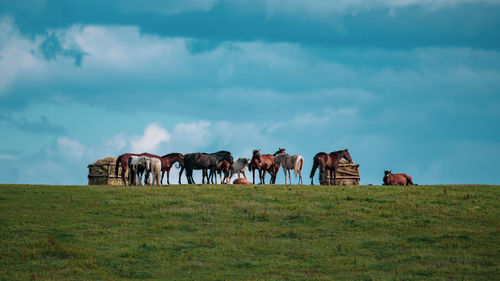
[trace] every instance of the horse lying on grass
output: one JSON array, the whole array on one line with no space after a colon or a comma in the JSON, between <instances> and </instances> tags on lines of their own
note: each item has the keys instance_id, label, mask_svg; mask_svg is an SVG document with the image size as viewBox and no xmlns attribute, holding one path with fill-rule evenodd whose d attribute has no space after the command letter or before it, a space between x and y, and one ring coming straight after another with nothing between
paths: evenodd
<instances>
[{"instance_id":1,"label":"horse lying on grass","mask_svg":"<svg viewBox=\"0 0 500 281\"><path fill-rule=\"evenodd\" d=\"M388 170L384 171L385 174L383 180L383 185L414 185L412 179L409 175L405 174L393 174L392 171L386 171Z\"/></svg>"}]
</instances>

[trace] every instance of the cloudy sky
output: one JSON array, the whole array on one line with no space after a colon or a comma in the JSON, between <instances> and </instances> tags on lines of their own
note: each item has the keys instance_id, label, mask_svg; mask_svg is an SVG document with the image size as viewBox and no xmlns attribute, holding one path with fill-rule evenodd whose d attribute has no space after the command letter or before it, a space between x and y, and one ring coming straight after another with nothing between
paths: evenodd
<instances>
[{"instance_id":1,"label":"cloudy sky","mask_svg":"<svg viewBox=\"0 0 500 281\"><path fill-rule=\"evenodd\" d=\"M304 174L307 183L314 154L348 148L354 161L360 164L362 184L381 184L384 169L409 173L418 184L471 183L500 184L500 0L344 0L338 1L300 0L171 0L77 1L55 0L0 0L0 183L87 184L87 164L101 158L128 152L147 152L158 153L230 150L237 157L250 157L252 149L260 148L262 153L272 153L282 146L291 154L302 154L306 160ZM284 182L281 171L277 182Z\"/></svg>"}]
</instances>

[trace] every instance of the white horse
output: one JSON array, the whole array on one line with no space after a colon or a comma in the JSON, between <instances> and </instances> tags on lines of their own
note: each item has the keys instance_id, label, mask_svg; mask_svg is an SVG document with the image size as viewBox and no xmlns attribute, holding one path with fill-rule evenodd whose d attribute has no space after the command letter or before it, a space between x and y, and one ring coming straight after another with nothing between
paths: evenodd
<instances>
[{"instance_id":1,"label":"white horse","mask_svg":"<svg viewBox=\"0 0 500 281\"><path fill-rule=\"evenodd\" d=\"M129 185L141 185L141 182L142 176L145 172L145 184L148 184L149 172L151 168L151 157L143 156L132 156L128 159L129 177Z\"/></svg>"},{"instance_id":2,"label":"white horse","mask_svg":"<svg viewBox=\"0 0 500 281\"><path fill-rule=\"evenodd\" d=\"M161 160L157 158L151 158L151 172L153 175L153 185L161 185L161 181L160 183L162 169Z\"/></svg>"},{"instance_id":3,"label":"white horse","mask_svg":"<svg viewBox=\"0 0 500 281\"><path fill-rule=\"evenodd\" d=\"M291 174L290 170L292 170L293 169L295 173L295 177L297 177L297 172L299 175L299 185L303 185L302 174L302 170L304 162L304 158L300 155L296 154L291 156L289 154L283 153L279 153L281 154L276 154L274 160L274 165L278 164L278 162L282 166L285 176L285 184L287 184L287 170L289 176L290 184L292 184L291 178Z\"/></svg>"},{"instance_id":4,"label":"white horse","mask_svg":"<svg viewBox=\"0 0 500 281\"><path fill-rule=\"evenodd\" d=\"M229 182L232 177L237 173L238 174L238 178L240 178L240 174L241 172L246 180L246 169L249 164L251 161L250 159L246 158L238 158L236 161L235 160L231 166L231 168L230 173L228 181Z\"/></svg>"}]
</instances>

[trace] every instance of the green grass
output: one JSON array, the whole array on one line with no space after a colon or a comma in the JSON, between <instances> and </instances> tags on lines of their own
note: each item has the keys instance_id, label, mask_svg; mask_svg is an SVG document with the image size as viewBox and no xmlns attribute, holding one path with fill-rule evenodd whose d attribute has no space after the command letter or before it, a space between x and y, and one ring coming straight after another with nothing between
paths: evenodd
<instances>
[{"instance_id":1,"label":"green grass","mask_svg":"<svg viewBox=\"0 0 500 281\"><path fill-rule=\"evenodd\" d=\"M121 280L125 279L148 280L156 279L181 280L453 280L494 280L500 276L500 188L495 186L338 187L256 186L172 186L166 187L48 186L0 185L0 280Z\"/></svg>"}]
</instances>

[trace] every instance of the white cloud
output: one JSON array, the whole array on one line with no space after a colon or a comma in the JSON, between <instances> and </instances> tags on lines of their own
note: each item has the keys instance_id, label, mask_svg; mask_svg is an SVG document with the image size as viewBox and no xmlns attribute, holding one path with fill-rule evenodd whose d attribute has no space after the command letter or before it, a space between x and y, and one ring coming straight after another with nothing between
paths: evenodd
<instances>
[{"instance_id":1,"label":"white cloud","mask_svg":"<svg viewBox=\"0 0 500 281\"><path fill-rule=\"evenodd\" d=\"M184 12L199 11L209 11L218 0L184 0L180 1L174 0L122 0L118 2L118 4L120 9L125 12L132 13L144 13L167 14L175 14Z\"/></svg>"},{"instance_id":2,"label":"white cloud","mask_svg":"<svg viewBox=\"0 0 500 281\"><path fill-rule=\"evenodd\" d=\"M13 82L20 77L30 73L40 73L41 66L38 60L33 55L31 51L35 45L34 42L20 35L20 34L11 17L0 18L0 96L2 96Z\"/></svg>"},{"instance_id":3,"label":"white cloud","mask_svg":"<svg viewBox=\"0 0 500 281\"><path fill-rule=\"evenodd\" d=\"M170 139L170 134L166 130L155 123L147 125L144 130L144 134L141 136L136 136L132 137L131 143L131 148L133 152L139 153L146 152L152 153L156 153L160 145L164 142L168 142Z\"/></svg>"},{"instance_id":4,"label":"white cloud","mask_svg":"<svg viewBox=\"0 0 500 281\"><path fill-rule=\"evenodd\" d=\"M57 140L57 149L60 154L61 155L66 159L72 161L76 161L82 159L86 151L86 150L85 146L81 144L76 140L71 139L66 137L59 137Z\"/></svg>"},{"instance_id":5,"label":"white cloud","mask_svg":"<svg viewBox=\"0 0 500 281\"><path fill-rule=\"evenodd\" d=\"M173 129L172 137L172 141L169 147L174 150L179 151L188 151L193 152L202 149L210 143L210 134L209 130L211 123L207 121L201 120L196 122L186 123L182 122L175 125Z\"/></svg>"},{"instance_id":6,"label":"white cloud","mask_svg":"<svg viewBox=\"0 0 500 281\"><path fill-rule=\"evenodd\" d=\"M350 13L355 14L363 11L381 8L385 8L389 9L390 13L394 13L395 9L411 6L420 6L431 10L434 9L440 9L462 4L479 3L500 4L500 0L374 0L370 1L362 0L339 0L335 1L315 0L304 1L302 0L264 0L267 12L270 15L284 13L290 13L294 14L299 13L303 14L304 13L325 16L334 13Z\"/></svg>"},{"instance_id":7,"label":"white cloud","mask_svg":"<svg viewBox=\"0 0 500 281\"><path fill-rule=\"evenodd\" d=\"M11 160L19 158L17 157L19 156L8 154L0 154L0 160Z\"/></svg>"}]
</instances>

